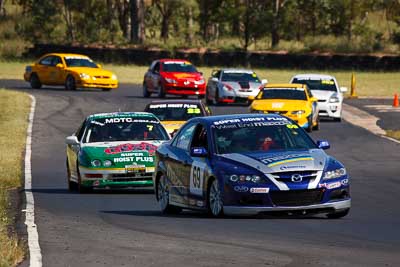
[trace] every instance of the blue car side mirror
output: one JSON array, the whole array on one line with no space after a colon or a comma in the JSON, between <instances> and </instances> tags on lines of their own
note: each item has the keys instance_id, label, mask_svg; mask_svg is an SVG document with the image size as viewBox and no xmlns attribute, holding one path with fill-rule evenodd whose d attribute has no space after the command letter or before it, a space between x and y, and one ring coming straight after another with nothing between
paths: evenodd
<instances>
[{"instance_id":1,"label":"blue car side mirror","mask_svg":"<svg viewBox=\"0 0 400 267\"><path fill-rule=\"evenodd\" d=\"M207 148L201 147L195 147L191 148L191 156L196 157L206 157L208 154L207 150L205 149Z\"/></svg>"},{"instance_id":2,"label":"blue car side mirror","mask_svg":"<svg viewBox=\"0 0 400 267\"><path fill-rule=\"evenodd\" d=\"M330 148L330 145L328 141L324 140L318 140L317 143L318 148L325 150Z\"/></svg>"}]
</instances>

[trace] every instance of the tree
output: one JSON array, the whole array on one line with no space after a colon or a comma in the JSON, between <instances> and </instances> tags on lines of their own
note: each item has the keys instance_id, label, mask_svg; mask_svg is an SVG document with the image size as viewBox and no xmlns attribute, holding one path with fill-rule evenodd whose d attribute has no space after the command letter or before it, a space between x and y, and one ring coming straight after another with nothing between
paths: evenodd
<instances>
[{"instance_id":1,"label":"tree","mask_svg":"<svg viewBox=\"0 0 400 267\"><path fill-rule=\"evenodd\" d=\"M160 36L163 40L167 40L169 37L169 30L170 20L175 10L179 8L180 4L181 4L179 0L154 0L155 5L159 11L162 17L161 25L161 29Z\"/></svg>"},{"instance_id":2,"label":"tree","mask_svg":"<svg viewBox=\"0 0 400 267\"><path fill-rule=\"evenodd\" d=\"M144 8L145 8L143 0L130 0L131 10L130 9L131 19L131 42L135 43L139 43L141 44L144 42L145 38L145 34L144 13L145 13Z\"/></svg>"}]
</instances>

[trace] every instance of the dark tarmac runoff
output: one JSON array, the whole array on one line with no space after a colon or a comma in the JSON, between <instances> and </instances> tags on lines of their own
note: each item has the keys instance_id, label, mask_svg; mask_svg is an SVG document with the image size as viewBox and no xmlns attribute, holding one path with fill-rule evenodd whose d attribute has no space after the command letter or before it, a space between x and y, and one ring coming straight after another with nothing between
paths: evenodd
<instances>
[{"instance_id":1,"label":"dark tarmac runoff","mask_svg":"<svg viewBox=\"0 0 400 267\"><path fill-rule=\"evenodd\" d=\"M142 111L147 103L157 98L143 98L141 85L121 84L117 90L109 92L97 91L66 91L62 88L45 87L37 90L30 89L27 82L15 80L0 80L0 87L28 92L34 95L37 101L32 140L32 172L35 203L35 214L44 266L349 266L400 266L400 210L399 199L400 185L399 180L400 144L376 136L361 128L353 126L345 121L340 123L327 121L321 122L321 129L311 134L314 140L322 139L329 140L331 147L327 152L344 163L351 178L352 208L349 215L341 219L327 219L321 215L302 218L287 216L230 217L214 219L198 212L186 211L178 215L166 216L160 213L152 191L100 191L90 194L69 193L67 189L66 170L65 137L73 133L88 114L117 111ZM210 106L214 114L230 114L247 112L247 106ZM21 266L29 266L27 259Z\"/></svg>"}]
</instances>

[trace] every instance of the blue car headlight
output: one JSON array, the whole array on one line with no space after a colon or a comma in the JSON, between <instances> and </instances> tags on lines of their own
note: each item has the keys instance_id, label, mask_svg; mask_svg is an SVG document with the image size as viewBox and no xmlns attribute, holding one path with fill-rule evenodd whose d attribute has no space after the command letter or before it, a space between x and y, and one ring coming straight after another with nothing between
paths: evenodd
<instances>
[{"instance_id":1,"label":"blue car headlight","mask_svg":"<svg viewBox=\"0 0 400 267\"><path fill-rule=\"evenodd\" d=\"M261 181L261 177L258 175L247 175L234 174L230 175L226 175L226 177L230 180L228 181L235 182L249 182L258 183Z\"/></svg>"},{"instance_id":2,"label":"blue car headlight","mask_svg":"<svg viewBox=\"0 0 400 267\"><path fill-rule=\"evenodd\" d=\"M326 180L338 178L346 175L347 173L345 168L339 168L337 169L331 170L324 173L323 179Z\"/></svg>"}]
</instances>

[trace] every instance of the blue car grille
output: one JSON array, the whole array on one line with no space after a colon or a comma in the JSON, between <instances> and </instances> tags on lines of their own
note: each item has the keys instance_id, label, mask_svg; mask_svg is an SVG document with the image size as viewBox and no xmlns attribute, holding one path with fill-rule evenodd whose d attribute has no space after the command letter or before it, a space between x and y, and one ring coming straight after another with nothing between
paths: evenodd
<instances>
[{"instance_id":1,"label":"blue car grille","mask_svg":"<svg viewBox=\"0 0 400 267\"><path fill-rule=\"evenodd\" d=\"M297 174L301 176L301 181L306 182L310 182L308 181L316 179L318 173L316 172L318 171L289 171L291 172L286 172L272 173L273 176L276 180L287 183L292 183L292 176Z\"/></svg>"},{"instance_id":2,"label":"blue car grille","mask_svg":"<svg viewBox=\"0 0 400 267\"><path fill-rule=\"evenodd\" d=\"M270 196L272 203L277 206L304 206L308 205L319 204L321 201L324 193L323 189L311 189L309 190L300 190L278 191L271 191Z\"/></svg>"}]
</instances>

